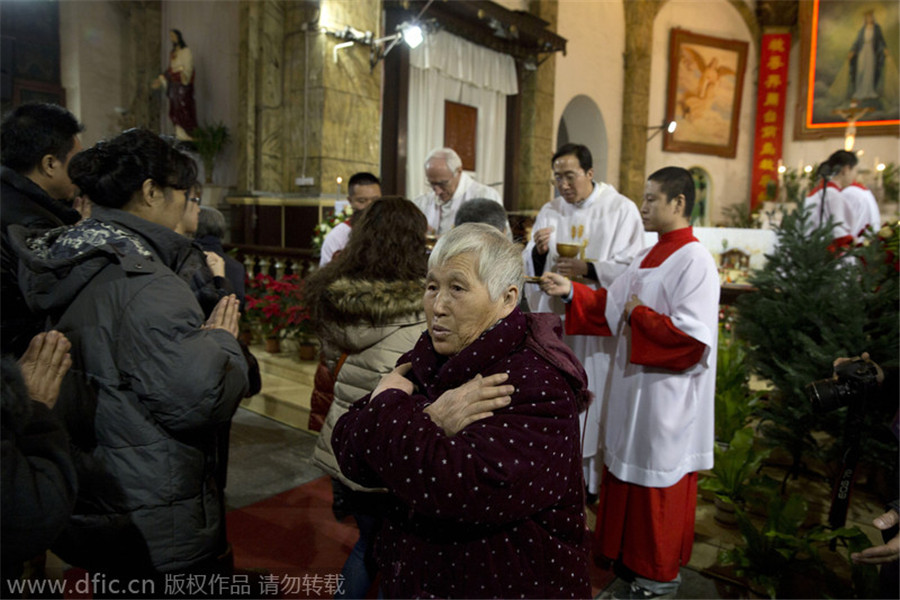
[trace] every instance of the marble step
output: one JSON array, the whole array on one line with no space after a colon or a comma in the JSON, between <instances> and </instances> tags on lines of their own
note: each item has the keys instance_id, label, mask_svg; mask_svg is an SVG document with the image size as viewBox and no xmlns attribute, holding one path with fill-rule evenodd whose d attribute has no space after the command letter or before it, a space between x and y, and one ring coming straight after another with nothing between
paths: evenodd
<instances>
[{"instance_id":1,"label":"marble step","mask_svg":"<svg viewBox=\"0 0 900 600\"><path fill-rule=\"evenodd\" d=\"M310 410L310 400L317 361L300 361L297 357L296 350L286 347L283 352L274 354L265 352L264 347L254 345L250 348L259 363L262 379L262 388L259 394L244 400L241 405L247 409L297 429L308 431L308 418Z\"/></svg>"}]
</instances>

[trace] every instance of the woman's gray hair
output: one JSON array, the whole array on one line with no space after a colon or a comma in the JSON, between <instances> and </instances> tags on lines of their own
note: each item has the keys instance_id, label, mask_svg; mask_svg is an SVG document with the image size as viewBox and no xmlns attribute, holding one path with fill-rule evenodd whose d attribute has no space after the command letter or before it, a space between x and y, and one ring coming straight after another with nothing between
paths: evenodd
<instances>
[{"instance_id":1,"label":"woman's gray hair","mask_svg":"<svg viewBox=\"0 0 900 600\"><path fill-rule=\"evenodd\" d=\"M200 210L198 218L198 225L194 237L198 239L208 236L212 236L221 239L225 237L226 221L224 215L218 210L212 207L206 206L200 206Z\"/></svg>"},{"instance_id":2,"label":"woman's gray hair","mask_svg":"<svg viewBox=\"0 0 900 600\"><path fill-rule=\"evenodd\" d=\"M524 268L520 247L510 241L494 227L483 223L465 223L454 228L440 237L429 258L428 265L429 270L443 265L452 258L464 254L471 253L475 256L477 273L480 280L487 288L491 300L496 301L511 286L516 286L521 294L524 283Z\"/></svg>"},{"instance_id":3,"label":"woman's gray hair","mask_svg":"<svg viewBox=\"0 0 900 600\"><path fill-rule=\"evenodd\" d=\"M429 162L434 159L444 160L448 169L453 173L462 168L462 162L460 156L451 148L445 147L433 149L426 158L425 163L426 169Z\"/></svg>"}]
</instances>

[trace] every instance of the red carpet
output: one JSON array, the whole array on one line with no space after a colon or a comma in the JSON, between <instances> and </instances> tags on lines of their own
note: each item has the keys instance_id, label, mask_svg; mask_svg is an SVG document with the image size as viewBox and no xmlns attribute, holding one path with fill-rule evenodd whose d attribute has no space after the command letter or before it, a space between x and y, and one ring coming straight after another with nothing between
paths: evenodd
<instances>
[{"instance_id":1,"label":"red carpet","mask_svg":"<svg viewBox=\"0 0 900 600\"><path fill-rule=\"evenodd\" d=\"M331 510L332 498L331 482L327 476L313 481L244 508L231 511L227 516L228 539L232 544L236 569L265 569L272 577L268 580L280 582L282 597L295 598L319 597L330 598L344 563L358 537L358 532L351 517L344 522L336 522Z\"/></svg>"},{"instance_id":2,"label":"red carpet","mask_svg":"<svg viewBox=\"0 0 900 600\"><path fill-rule=\"evenodd\" d=\"M227 519L228 538L233 548L236 569L267 570L266 582L278 581L282 598L329 598L344 562L358 536L356 528L350 517L343 524L336 521L331 511L332 495L329 477L323 477L247 507L229 512ZM611 572L591 567L591 582L596 594L607 586L615 577Z\"/></svg>"}]
</instances>

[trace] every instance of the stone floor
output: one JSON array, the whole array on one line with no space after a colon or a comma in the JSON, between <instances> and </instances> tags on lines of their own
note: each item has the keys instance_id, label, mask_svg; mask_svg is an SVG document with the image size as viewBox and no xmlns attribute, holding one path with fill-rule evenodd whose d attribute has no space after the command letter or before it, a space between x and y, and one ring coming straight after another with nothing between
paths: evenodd
<instances>
[{"instance_id":1,"label":"stone floor","mask_svg":"<svg viewBox=\"0 0 900 600\"><path fill-rule=\"evenodd\" d=\"M322 471L311 464L310 460L317 438L315 434L288 426L247 409L241 408L236 413L232 423L228 476L226 488L226 502L228 510L244 507L296 487L324 475Z\"/></svg>"},{"instance_id":2,"label":"stone floor","mask_svg":"<svg viewBox=\"0 0 900 600\"><path fill-rule=\"evenodd\" d=\"M242 408L236 413L232 427L228 479L226 491L228 509L239 508L270 497L323 475L322 471L311 464L309 458L315 445L316 435L305 431L301 431ZM683 582L676 598L719 598L714 582L690 566L682 571ZM616 580L598 597L603 598L619 597L628 587L624 581ZM709 558L715 559L716 545L709 551L704 543L698 543L695 547L694 558L703 557L702 564Z\"/></svg>"}]
</instances>

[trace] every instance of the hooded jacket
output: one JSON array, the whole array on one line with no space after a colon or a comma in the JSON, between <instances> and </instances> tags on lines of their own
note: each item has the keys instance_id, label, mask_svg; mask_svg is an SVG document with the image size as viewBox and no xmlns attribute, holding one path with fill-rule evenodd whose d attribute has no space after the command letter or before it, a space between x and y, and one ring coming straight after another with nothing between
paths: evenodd
<instances>
[{"instance_id":1,"label":"hooded jacket","mask_svg":"<svg viewBox=\"0 0 900 600\"><path fill-rule=\"evenodd\" d=\"M222 329L204 329L204 315L188 284L169 267L178 264L191 242L173 231L123 211L94 206L93 217L74 226L37 233L10 227L11 241L20 257L19 282L31 310L48 316L51 324L71 340L73 366L65 379L56 408L71 437L80 487L72 519L53 549L67 561L90 570L144 572L186 570L221 553L224 525L222 503L214 481L216 429L230 420L247 386L247 365L236 339Z\"/></svg>"},{"instance_id":2,"label":"hooded jacket","mask_svg":"<svg viewBox=\"0 0 900 600\"><path fill-rule=\"evenodd\" d=\"M3 352L21 356L32 337L43 330L41 319L28 312L17 283L16 269L18 260L9 244L7 228L11 225L19 225L30 228L50 228L76 223L80 218L80 214L72 208L52 198L38 185L26 177L3 165L0 169L0 224L2 228L2 240L0 244L0 286L3 310L0 319L0 338Z\"/></svg>"},{"instance_id":3,"label":"hooded jacket","mask_svg":"<svg viewBox=\"0 0 900 600\"><path fill-rule=\"evenodd\" d=\"M330 285L325 299L331 306L328 312L334 318L319 328L326 360L337 359L343 352L348 355L339 371L334 390L334 400L327 415L313 454L313 463L355 491L367 489L342 475L331 446L331 435L335 424L354 402L370 393L377 385L381 377L393 369L399 357L407 352L413 347L425 328L425 316L423 310L423 282L418 280L389 282L341 278Z\"/></svg>"},{"instance_id":4,"label":"hooded jacket","mask_svg":"<svg viewBox=\"0 0 900 600\"><path fill-rule=\"evenodd\" d=\"M416 388L412 396L394 388L356 402L334 427L332 445L343 473L361 484L385 486L395 497L399 507L388 515L375 547L385 597L408 598L441 597L533 597L538 598L589 597L587 534L584 516L584 490L578 415L590 401L585 370L561 339L562 327L557 315L525 314L517 309L453 357L437 355L427 331L398 363L412 363L408 377ZM510 405L448 437L422 410L446 391L460 386L479 374L485 376L502 372L510 374L507 383L516 386Z\"/></svg>"}]
</instances>

